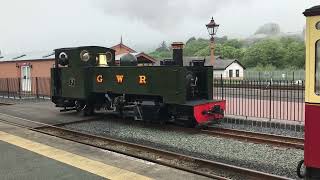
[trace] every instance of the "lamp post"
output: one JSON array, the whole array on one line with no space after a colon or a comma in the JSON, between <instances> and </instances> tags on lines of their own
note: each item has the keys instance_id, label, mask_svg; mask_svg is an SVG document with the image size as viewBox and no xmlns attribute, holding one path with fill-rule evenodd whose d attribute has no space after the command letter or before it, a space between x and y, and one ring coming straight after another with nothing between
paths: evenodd
<instances>
[{"instance_id":1,"label":"lamp post","mask_svg":"<svg viewBox=\"0 0 320 180\"><path fill-rule=\"evenodd\" d=\"M208 24L206 24L206 25L208 32L210 36L210 52L211 50L210 59L211 65L213 66L215 62L214 50L215 48L214 40L214 36L216 35L219 25L220 24L216 24L213 18L213 16Z\"/></svg>"}]
</instances>

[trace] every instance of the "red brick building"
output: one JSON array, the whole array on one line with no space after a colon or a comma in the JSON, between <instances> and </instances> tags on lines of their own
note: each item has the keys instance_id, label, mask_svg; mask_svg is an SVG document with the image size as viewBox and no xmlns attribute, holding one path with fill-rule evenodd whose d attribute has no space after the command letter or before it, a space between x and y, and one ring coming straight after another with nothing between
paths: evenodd
<instances>
[{"instance_id":1,"label":"red brick building","mask_svg":"<svg viewBox=\"0 0 320 180\"><path fill-rule=\"evenodd\" d=\"M0 57L0 93L6 92L17 95L17 96L23 92L31 92L38 95L44 95L48 96L50 93L50 69L54 64L54 54L51 50L51 52L37 52L18 54L11 54ZM32 78L37 77L39 78Z\"/></svg>"},{"instance_id":2,"label":"red brick building","mask_svg":"<svg viewBox=\"0 0 320 180\"><path fill-rule=\"evenodd\" d=\"M47 52L41 52L21 53L11 54L0 56L0 92L31 92L35 94L44 94L48 95L50 91L50 70L54 65L54 51L49 51ZM121 41L119 44L112 47L116 52L116 60L120 60L121 56L125 55L126 53L130 53L136 56L138 60L138 65L142 66L147 65L151 65L155 63L155 59L142 52L137 52L125 45Z\"/></svg>"},{"instance_id":3,"label":"red brick building","mask_svg":"<svg viewBox=\"0 0 320 180\"><path fill-rule=\"evenodd\" d=\"M52 52L48 51L49 52L41 52L23 53L11 54L0 56L0 78L18 78L27 79L33 77L50 77L50 68L52 68L54 64L54 54L52 50ZM152 65L156 60L148 55L142 52L137 52L129 47L125 45L121 41L120 43L112 47L116 52L116 60L120 60L121 56L127 53L130 53L136 56L138 60L138 65Z\"/></svg>"},{"instance_id":4,"label":"red brick building","mask_svg":"<svg viewBox=\"0 0 320 180\"><path fill-rule=\"evenodd\" d=\"M6 56L0 57L0 78L6 78L25 77L23 76L32 77L50 77L50 68L53 67L54 61L54 56L53 52L32 52L34 53L14 54L10 54Z\"/></svg>"}]
</instances>

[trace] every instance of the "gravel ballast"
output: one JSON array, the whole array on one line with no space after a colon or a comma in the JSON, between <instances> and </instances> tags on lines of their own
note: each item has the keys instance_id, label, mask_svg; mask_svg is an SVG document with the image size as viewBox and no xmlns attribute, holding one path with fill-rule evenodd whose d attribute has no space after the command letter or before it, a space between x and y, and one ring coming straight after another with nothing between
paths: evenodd
<instances>
[{"instance_id":1,"label":"gravel ballast","mask_svg":"<svg viewBox=\"0 0 320 180\"><path fill-rule=\"evenodd\" d=\"M235 129L249 131L257 132L262 133L272 134L286 136L301 138L304 138L304 131L298 131L286 129L277 128L269 127L265 127L249 125L240 124L224 123L219 123L221 124L216 124L212 126L217 127L232 129Z\"/></svg>"},{"instance_id":2,"label":"gravel ballast","mask_svg":"<svg viewBox=\"0 0 320 180\"><path fill-rule=\"evenodd\" d=\"M110 136L119 139L163 149L197 157L231 164L239 166L288 177L296 178L296 174L295 171L297 163L303 158L303 150L274 147L269 145L257 144L210 136L203 134L192 134L184 132L173 132L165 129L165 127L161 128L157 128L146 125L138 125L133 122L128 123L104 120L94 121L67 125L63 127L104 136Z\"/></svg>"}]
</instances>

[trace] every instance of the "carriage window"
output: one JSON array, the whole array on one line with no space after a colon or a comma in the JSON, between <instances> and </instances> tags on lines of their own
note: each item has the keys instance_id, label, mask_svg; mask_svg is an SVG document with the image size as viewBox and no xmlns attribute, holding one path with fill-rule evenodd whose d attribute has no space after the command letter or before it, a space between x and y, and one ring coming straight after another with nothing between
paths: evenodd
<instances>
[{"instance_id":1,"label":"carriage window","mask_svg":"<svg viewBox=\"0 0 320 180\"><path fill-rule=\"evenodd\" d=\"M320 30L320 21L316 23L316 29L319 30Z\"/></svg>"},{"instance_id":2,"label":"carriage window","mask_svg":"<svg viewBox=\"0 0 320 180\"><path fill-rule=\"evenodd\" d=\"M316 95L320 95L320 41L319 39L316 43L316 47L315 62L315 93Z\"/></svg>"}]
</instances>

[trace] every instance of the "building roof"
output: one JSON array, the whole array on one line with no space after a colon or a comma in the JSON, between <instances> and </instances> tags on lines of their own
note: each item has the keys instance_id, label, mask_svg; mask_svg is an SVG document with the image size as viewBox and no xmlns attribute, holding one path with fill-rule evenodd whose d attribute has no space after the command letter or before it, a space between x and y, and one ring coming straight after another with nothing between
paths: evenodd
<instances>
[{"instance_id":1,"label":"building roof","mask_svg":"<svg viewBox=\"0 0 320 180\"><path fill-rule=\"evenodd\" d=\"M132 53L136 53L136 51L129 47L125 45L121 42L120 43L109 48L116 50L117 48L121 49L121 48L125 49L129 52Z\"/></svg>"},{"instance_id":2,"label":"building roof","mask_svg":"<svg viewBox=\"0 0 320 180\"><path fill-rule=\"evenodd\" d=\"M0 62L5 62L18 61L29 60L27 61L40 60L46 60L53 59L55 58L54 51L38 51L38 52L20 53L4 54L2 58L0 58Z\"/></svg>"},{"instance_id":3,"label":"building roof","mask_svg":"<svg viewBox=\"0 0 320 180\"><path fill-rule=\"evenodd\" d=\"M214 70L224 70L233 63L238 63L244 69L246 68L236 59L224 59L219 56L217 56L215 62L214 66L213 67ZM205 66L212 66L210 62L210 56L206 56L208 57L183 57L183 65L188 67L193 60L199 61L200 60L204 60L205 62ZM157 60L156 65L159 65L160 63L160 61L158 61ZM165 60L169 60L171 59L167 59Z\"/></svg>"}]
</instances>

